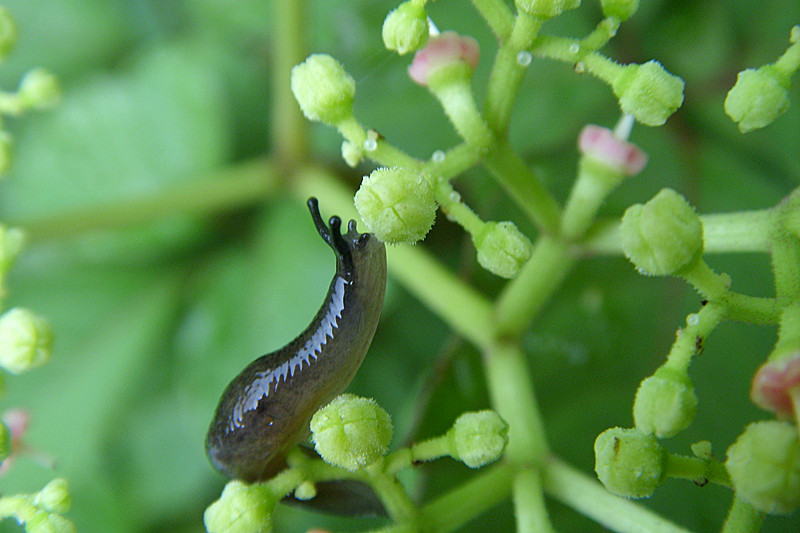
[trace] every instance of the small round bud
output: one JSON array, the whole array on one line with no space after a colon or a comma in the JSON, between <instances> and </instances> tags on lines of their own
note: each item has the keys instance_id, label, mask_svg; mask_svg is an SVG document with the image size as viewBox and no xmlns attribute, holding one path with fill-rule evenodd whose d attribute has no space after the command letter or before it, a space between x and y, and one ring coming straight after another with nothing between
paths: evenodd
<instances>
[{"instance_id":1,"label":"small round bud","mask_svg":"<svg viewBox=\"0 0 800 533\"><path fill-rule=\"evenodd\" d=\"M41 68L35 68L26 73L22 79L18 91L18 95L22 108L45 109L52 108L59 103L61 96L61 91L57 78L51 73Z\"/></svg>"},{"instance_id":2,"label":"small round bud","mask_svg":"<svg viewBox=\"0 0 800 533\"><path fill-rule=\"evenodd\" d=\"M67 519L57 514L52 514L42 510L38 510L29 517L25 523L25 529L26 533L75 533L76 529L73 523Z\"/></svg>"},{"instance_id":3,"label":"small round bud","mask_svg":"<svg viewBox=\"0 0 800 533\"><path fill-rule=\"evenodd\" d=\"M389 50L393 50L402 55L420 49L426 44L429 34L427 15L423 3L410 0L401 4L387 15L382 28L382 36L385 47Z\"/></svg>"},{"instance_id":4,"label":"small round bud","mask_svg":"<svg viewBox=\"0 0 800 533\"><path fill-rule=\"evenodd\" d=\"M432 78L436 78L436 82L444 82L439 77L445 78L450 74L452 69L447 68L452 66L465 67L467 72L471 73L477 66L480 54L478 42L473 38L459 35L451 30L429 38L427 45L416 53L412 62L408 69L410 77L417 83L423 86L428 86Z\"/></svg>"},{"instance_id":5,"label":"small round bud","mask_svg":"<svg viewBox=\"0 0 800 533\"><path fill-rule=\"evenodd\" d=\"M790 100L789 90L790 86L790 78L771 65L765 65L757 69L747 69L738 74L736 83L733 88L729 91L724 103L725 112L738 126L742 133L765 127L770 124L787 110Z\"/></svg>"},{"instance_id":6,"label":"small round bud","mask_svg":"<svg viewBox=\"0 0 800 533\"><path fill-rule=\"evenodd\" d=\"M204 522L208 533L262 533L271 531L271 515L278 500L262 485L248 485L238 480L233 480L226 485L219 499L210 505L204 513Z\"/></svg>"},{"instance_id":7,"label":"small round bud","mask_svg":"<svg viewBox=\"0 0 800 533\"><path fill-rule=\"evenodd\" d=\"M392 424L389 414L372 399L362 398L349 394L343 394L315 413L310 422L310 426L316 451L328 463L350 471L354 471L372 464L386 453L392 434Z\"/></svg>"},{"instance_id":8,"label":"small round bud","mask_svg":"<svg viewBox=\"0 0 800 533\"><path fill-rule=\"evenodd\" d=\"M23 231L17 228L9 228L0 222L0 280L9 269L18 255L22 247L24 240L24 235Z\"/></svg>"},{"instance_id":9,"label":"small round bud","mask_svg":"<svg viewBox=\"0 0 800 533\"><path fill-rule=\"evenodd\" d=\"M642 381L637 391L634 403L633 414L636 428L644 433L653 434L659 438L667 438L675 435L689 426L694 419L696 414L698 401L692 384L685 372L681 372L667 367L661 367L651 376Z\"/></svg>"},{"instance_id":10,"label":"small round bud","mask_svg":"<svg viewBox=\"0 0 800 533\"><path fill-rule=\"evenodd\" d=\"M794 407L792 399L792 394L800 394L800 352L793 351L779 358L765 362L755 374L751 390L751 399L757 406L772 412L781 417L791 417L794 413Z\"/></svg>"},{"instance_id":11,"label":"small round bud","mask_svg":"<svg viewBox=\"0 0 800 533\"><path fill-rule=\"evenodd\" d=\"M309 481L305 481L296 488L294 492L294 497L299 500L310 500L314 498L317 493L316 488L313 482Z\"/></svg>"},{"instance_id":12,"label":"small round bud","mask_svg":"<svg viewBox=\"0 0 800 533\"><path fill-rule=\"evenodd\" d=\"M568 10L580 7L580 0L515 0L515 4L519 10L533 16L543 19L547 19L555 17Z\"/></svg>"},{"instance_id":13,"label":"small round bud","mask_svg":"<svg viewBox=\"0 0 800 533\"><path fill-rule=\"evenodd\" d=\"M615 17L621 21L624 21L631 17L638 9L639 5L639 0L601 0L602 10L605 17Z\"/></svg>"},{"instance_id":14,"label":"small round bud","mask_svg":"<svg viewBox=\"0 0 800 533\"><path fill-rule=\"evenodd\" d=\"M29 310L21 308L13 308L0 316L0 366L10 373L17 374L21 373L44 364L50 359L52 344L52 333L48 324L42 319Z\"/></svg>"},{"instance_id":15,"label":"small round bud","mask_svg":"<svg viewBox=\"0 0 800 533\"><path fill-rule=\"evenodd\" d=\"M503 222L489 222L484 224L479 233L473 235L473 241L477 251L477 258L480 265L487 270L503 278L514 278L530 257L532 252L532 245L526 236L520 232L512 222L505 221Z\"/></svg>"},{"instance_id":16,"label":"small round bud","mask_svg":"<svg viewBox=\"0 0 800 533\"><path fill-rule=\"evenodd\" d=\"M602 165L610 170L623 176L632 176L638 174L643 169L647 162L647 155L635 145L617 138L610 129L594 125L586 125L579 136L579 149L585 156Z\"/></svg>"},{"instance_id":17,"label":"small round bud","mask_svg":"<svg viewBox=\"0 0 800 533\"><path fill-rule=\"evenodd\" d=\"M355 206L366 225L380 240L392 244L417 242L427 234L434 222L437 206L432 188L428 181L418 172L398 167L376 169L370 175L363 178L361 185L354 198Z\"/></svg>"},{"instance_id":18,"label":"small round bud","mask_svg":"<svg viewBox=\"0 0 800 533\"><path fill-rule=\"evenodd\" d=\"M16 44L17 38L17 30L16 25L8 10L4 7L0 6L0 61L6 58Z\"/></svg>"},{"instance_id":19,"label":"small round bud","mask_svg":"<svg viewBox=\"0 0 800 533\"><path fill-rule=\"evenodd\" d=\"M355 81L344 69L342 65L331 56L323 54L312 54L302 63L293 67L291 73L291 89L303 113L309 120L322 122L329 125L336 125L352 115L355 92Z\"/></svg>"},{"instance_id":20,"label":"small round bud","mask_svg":"<svg viewBox=\"0 0 800 533\"><path fill-rule=\"evenodd\" d=\"M678 193L670 189L662 189L658 194L645 204L636 204L628 208L623 216L620 229L621 233L622 248L626 256L634 264L638 271L645 275L670 275L691 264L701 256L703 249L703 229L699 218L692 206Z\"/></svg>"},{"instance_id":21,"label":"small round bud","mask_svg":"<svg viewBox=\"0 0 800 533\"><path fill-rule=\"evenodd\" d=\"M651 496L663 480L666 460L666 453L652 434L645 434L636 429L610 428L597 437L594 447L596 464L595 469L599 479L608 490L616 495L628 498L643 498Z\"/></svg>"},{"instance_id":22,"label":"small round bud","mask_svg":"<svg viewBox=\"0 0 800 533\"><path fill-rule=\"evenodd\" d=\"M464 413L456 420L448 435L452 448L451 455L454 459L461 461L470 468L478 468L497 461L502 455L508 441L508 426L497 413L491 410Z\"/></svg>"},{"instance_id":23,"label":"small round bud","mask_svg":"<svg viewBox=\"0 0 800 533\"><path fill-rule=\"evenodd\" d=\"M11 135L5 131L0 131L0 177L8 171L11 166L12 158L12 153L13 143Z\"/></svg>"},{"instance_id":24,"label":"small round bud","mask_svg":"<svg viewBox=\"0 0 800 533\"><path fill-rule=\"evenodd\" d=\"M749 424L743 433L728 449L726 465L735 491L738 497L763 513L782 514L790 513L800 507L800 443L797 429L794 425L780 421L763 421Z\"/></svg>"},{"instance_id":25,"label":"small round bud","mask_svg":"<svg viewBox=\"0 0 800 533\"><path fill-rule=\"evenodd\" d=\"M72 502L68 489L68 485L66 480L62 478L56 478L46 485L34 498L34 504L40 507L50 513L62 514L68 512Z\"/></svg>"},{"instance_id":26,"label":"small round bud","mask_svg":"<svg viewBox=\"0 0 800 533\"><path fill-rule=\"evenodd\" d=\"M675 112L681 105L683 101L684 82L678 77L667 72L659 62L652 60L640 65L633 64L625 66L622 73L614 82L612 88L619 101L622 112L633 115L640 123L651 126L658 126L664 124L669 116Z\"/></svg>"}]
</instances>

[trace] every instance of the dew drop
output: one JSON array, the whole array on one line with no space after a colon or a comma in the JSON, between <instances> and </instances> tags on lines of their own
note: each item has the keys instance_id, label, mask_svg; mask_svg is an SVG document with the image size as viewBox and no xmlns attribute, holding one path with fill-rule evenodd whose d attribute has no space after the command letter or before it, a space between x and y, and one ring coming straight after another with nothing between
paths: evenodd
<instances>
[{"instance_id":1,"label":"dew drop","mask_svg":"<svg viewBox=\"0 0 800 533\"><path fill-rule=\"evenodd\" d=\"M698 314L693 313L688 315L686 320L688 326L695 326L699 324L700 320L700 318Z\"/></svg>"},{"instance_id":2,"label":"dew drop","mask_svg":"<svg viewBox=\"0 0 800 533\"><path fill-rule=\"evenodd\" d=\"M572 54L577 54L580 50L580 45L577 43L572 43L569 47L569 52Z\"/></svg>"},{"instance_id":3,"label":"dew drop","mask_svg":"<svg viewBox=\"0 0 800 533\"><path fill-rule=\"evenodd\" d=\"M520 51L517 55L516 60L519 65L525 67L531 64L532 60L532 54L527 51Z\"/></svg>"},{"instance_id":4,"label":"dew drop","mask_svg":"<svg viewBox=\"0 0 800 533\"><path fill-rule=\"evenodd\" d=\"M446 155L444 151L440 150L435 150L432 154L431 158L433 162L440 163L444 161Z\"/></svg>"},{"instance_id":5,"label":"dew drop","mask_svg":"<svg viewBox=\"0 0 800 533\"><path fill-rule=\"evenodd\" d=\"M364 142L364 149L369 152L376 150L378 144L376 139L372 138L367 138Z\"/></svg>"},{"instance_id":6,"label":"dew drop","mask_svg":"<svg viewBox=\"0 0 800 533\"><path fill-rule=\"evenodd\" d=\"M460 202L461 198L460 194L456 191L452 191L449 195L449 199L453 202Z\"/></svg>"}]
</instances>

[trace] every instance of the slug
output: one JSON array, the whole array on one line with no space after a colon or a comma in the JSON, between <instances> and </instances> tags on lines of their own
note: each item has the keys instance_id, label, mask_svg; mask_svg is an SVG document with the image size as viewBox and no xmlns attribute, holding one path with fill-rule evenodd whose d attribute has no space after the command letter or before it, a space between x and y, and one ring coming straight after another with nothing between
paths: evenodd
<instances>
[{"instance_id":1,"label":"slug","mask_svg":"<svg viewBox=\"0 0 800 533\"><path fill-rule=\"evenodd\" d=\"M320 214L316 198L311 197L307 203L314 223L321 237L332 249L336 257L336 270L325 300L310 325L297 337L281 349L257 358L229 383L221 397L206 438L206 451L213 466L225 476L249 482L267 480L285 466L285 455L290 448L304 440L309 435L309 422L314 412L345 390L360 366L375 333L383 302L386 280L386 254L384 244L371 233L358 234L355 221L350 220L347 233L341 234L341 221L339 217L331 217L327 226Z\"/></svg>"}]
</instances>

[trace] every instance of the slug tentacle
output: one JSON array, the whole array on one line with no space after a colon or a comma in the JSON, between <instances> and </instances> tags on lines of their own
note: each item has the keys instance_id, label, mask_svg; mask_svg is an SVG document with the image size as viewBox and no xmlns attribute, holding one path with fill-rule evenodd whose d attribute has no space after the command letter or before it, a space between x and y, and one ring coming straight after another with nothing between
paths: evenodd
<instances>
[{"instance_id":1,"label":"slug tentacle","mask_svg":"<svg viewBox=\"0 0 800 533\"><path fill-rule=\"evenodd\" d=\"M346 388L362 362L376 329L383 301L386 279L386 257L384 244L369 233L358 234L355 221L349 221L347 234L341 234L341 218L332 216L326 226L319 212L317 200L311 197L307 203L320 237L335 251L337 267L325 300L310 325L297 337L281 349L258 358L247 366L228 386L221 397L206 439L206 449L213 466L227 476L250 482L267 479L283 467L286 452L308 436L308 423L314 412Z\"/></svg>"}]
</instances>

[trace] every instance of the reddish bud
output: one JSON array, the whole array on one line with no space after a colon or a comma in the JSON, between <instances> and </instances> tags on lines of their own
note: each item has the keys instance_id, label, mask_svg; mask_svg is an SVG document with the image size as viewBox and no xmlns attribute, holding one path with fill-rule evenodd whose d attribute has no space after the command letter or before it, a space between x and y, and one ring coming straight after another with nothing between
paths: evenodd
<instances>
[{"instance_id":1,"label":"reddish bud","mask_svg":"<svg viewBox=\"0 0 800 533\"><path fill-rule=\"evenodd\" d=\"M478 63L480 54L478 42L473 38L466 36L461 36L454 32L448 31L436 36L432 36L425 47L417 52L408 70L410 77L417 83L424 86L428 86L428 81L432 73L442 67L447 66L460 62L465 62L473 71Z\"/></svg>"},{"instance_id":2,"label":"reddish bud","mask_svg":"<svg viewBox=\"0 0 800 533\"><path fill-rule=\"evenodd\" d=\"M768 361L761 366L755 375L751 391L751 398L754 403L762 408L773 412L782 417L791 417L794 413L792 395L800 395L800 350L778 360Z\"/></svg>"},{"instance_id":3,"label":"reddish bud","mask_svg":"<svg viewBox=\"0 0 800 533\"><path fill-rule=\"evenodd\" d=\"M582 129L579 139L579 147L581 152L605 164L609 167L630 176L637 174L643 169L647 162L648 158L647 154L635 145L615 137L612 130L594 125L588 125Z\"/></svg>"}]
</instances>

